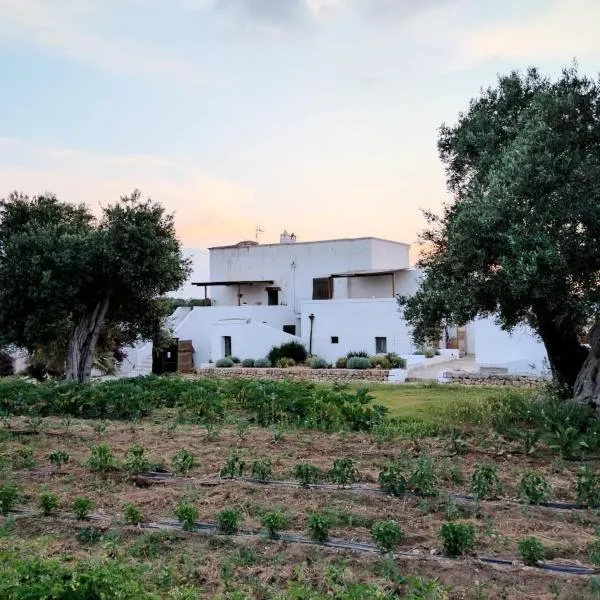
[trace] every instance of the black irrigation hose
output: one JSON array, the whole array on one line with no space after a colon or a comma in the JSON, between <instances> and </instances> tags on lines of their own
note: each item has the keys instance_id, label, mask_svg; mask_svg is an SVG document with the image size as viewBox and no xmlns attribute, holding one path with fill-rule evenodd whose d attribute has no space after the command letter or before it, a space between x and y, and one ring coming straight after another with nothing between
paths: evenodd
<instances>
[{"instance_id":1,"label":"black irrigation hose","mask_svg":"<svg viewBox=\"0 0 600 600\"><path fill-rule=\"evenodd\" d=\"M307 537L289 533L281 533L276 540L292 543L306 545L316 545L324 547L368 553L380 553L379 549L373 544L366 542L359 542L335 538L322 542L317 542ZM596 575L600 570L582 566L544 562L539 564L538 569L551 572L588 576ZM153 530L182 530L181 524L174 520L164 520L160 521L141 523L137 526L142 529ZM477 555L476 559L482 563L509 566L521 569L526 567L513 560L487 557ZM412 552L403 552L399 551L393 553L394 557L430 560L442 560L447 558ZM194 531L201 533L219 533L219 528L217 524L203 522L194 522ZM234 537L243 537L258 538L265 537L259 532L240 528ZM37 516L38 512L26 509L12 509L11 515L17 517ZM85 520L92 521L108 521L109 517L98 515L89 515ZM72 514L62 512L62 516L73 518Z\"/></svg>"}]
</instances>

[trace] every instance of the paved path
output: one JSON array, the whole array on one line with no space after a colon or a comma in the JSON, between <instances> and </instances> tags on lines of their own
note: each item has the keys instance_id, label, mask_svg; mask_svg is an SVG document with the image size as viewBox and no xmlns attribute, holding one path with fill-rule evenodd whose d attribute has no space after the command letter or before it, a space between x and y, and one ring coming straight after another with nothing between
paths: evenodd
<instances>
[{"instance_id":1,"label":"paved path","mask_svg":"<svg viewBox=\"0 0 600 600\"><path fill-rule=\"evenodd\" d=\"M452 360L448 360L444 357L437 356L411 368L408 371L408 379L414 379L430 381L437 381L438 375L441 371L445 370L474 372L478 371L475 362L475 357L471 354L458 359Z\"/></svg>"}]
</instances>

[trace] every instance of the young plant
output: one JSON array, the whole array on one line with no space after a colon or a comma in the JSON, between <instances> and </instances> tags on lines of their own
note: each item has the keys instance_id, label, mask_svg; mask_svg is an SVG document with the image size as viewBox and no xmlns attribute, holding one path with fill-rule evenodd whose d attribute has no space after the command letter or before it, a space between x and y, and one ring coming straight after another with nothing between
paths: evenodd
<instances>
[{"instance_id":1,"label":"young plant","mask_svg":"<svg viewBox=\"0 0 600 600\"><path fill-rule=\"evenodd\" d=\"M218 523L220 532L230 536L238 532L240 522L242 521L242 515L238 510L232 509L223 509L217 513L217 523Z\"/></svg>"},{"instance_id":2,"label":"young plant","mask_svg":"<svg viewBox=\"0 0 600 600\"><path fill-rule=\"evenodd\" d=\"M316 512L310 515L307 521L307 530L312 540L319 542L325 542L329 537L329 530L331 526L331 520L327 514Z\"/></svg>"},{"instance_id":3,"label":"young plant","mask_svg":"<svg viewBox=\"0 0 600 600\"><path fill-rule=\"evenodd\" d=\"M288 525L289 521L286 515L280 511L270 511L261 517L261 525L266 529L268 534L271 539L279 539L279 532L289 526Z\"/></svg>"},{"instance_id":4,"label":"young plant","mask_svg":"<svg viewBox=\"0 0 600 600\"><path fill-rule=\"evenodd\" d=\"M315 465L308 463L298 463L295 467L295 478L299 481L300 487L307 489L312 484L317 483L320 473L320 469Z\"/></svg>"},{"instance_id":5,"label":"young plant","mask_svg":"<svg viewBox=\"0 0 600 600\"><path fill-rule=\"evenodd\" d=\"M380 472L378 478L380 488L385 492L394 496L401 496L405 493L407 486L407 481L401 466L395 463L388 464Z\"/></svg>"},{"instance_id":6,"label":"young plant","mask_svg":"<svg viewBox=\"0 0 600 600\"><path fill-rule=\"evenodd\" d=\"M250 425L247 421L243 420L237 423L236 430L236 434L241 441L245 441L250 433Z\"/></svg>"},{"instance_id":7,"label":"young plant","mask_svg":"<svg viewBox=\"0 0 600 600\"><path fill-rule=\"evenodd\" d=\"M405 537L398 523L394 520L379 520L374 522L371 528L371 535L377 547L383 552L392 552L400 543Z\"/></svg>"},{"instance_id":8,"label":"young plant","mask_svg":"<svg viewBox=\"0 0 600 600\"><path fill-rule=\"evenodd\" d=\"M576 485L577 503L581 506L594 506L600 504L600 482L598 477L589 467L585 466L580 469L577 475Z\"/></svg>"},{"instance_id":9,"label":"young plant","mask_svg":"<svg viewBox=\"0 0 600 600\"><path fill-rule=\"evenodd\" d=\"M138 444L135 444L126 451L125 458L125 468L132 473L139 473L148 472L151 468L151 461L145 457L145 451L144 447Z\"/></svg>"},{"instance_id":10,"label":"young plant","mask_svg":"<svg viewBox=\"0 0 600 600\"><path fill-rule=\"evenodd\" d=\"M12 484L5 484L0 487L0 514L7 515L12 509L19 499L20 497L20 490L19 486Z\"/></svg>"},{"instance_id":11,"label":"young plant","mask_svg":"<svg viewBox=\"0 0 600 600\"><path fill-rule=\"evenodd\" d=\"M73 512L78 520L86 520L93 506L92 500L86 497L79 497L74 500L72 504L72 508Z\"/></svg>"},{"instance_id":12,"label":"young plant","mask_svg":"<svg viewBox=\"0 0 600 600\"><path fill-rule=\"evenodd\" d=\"M90 457L87 462L89 468L93 471L102 473L117 469L117 463L109 448L106 444L100 444L92 447Z\"/></svg>"},{"instance_id":13,"label":"young plant","mask_svg":"<svg viewBox=\"0 0 600 600\"><path fill-rule=\"evenodd\" d=\"M341 487L352 484L358 480L358 471L354 461L348 457L335 459L331 468L329 471L329 477L331 481Z\"/></svg>"},{"instance_id":14,"label":"young plant","mask_svg":"<svg viewBox=\"0 0 600 600\"><path fill-rule=\"evenodd\" d=\"M518 543L518 550L526 566L537 566L544 557L545 555L545 549L541 541L535 537L528 537L521 539Z\"/></svg>"},{"instance_id":15,"label":"young plant","mask_svg":"<svg viewBox=\"0 0 600 600\"><path fill-rule=\"evenodd\" d=\"M449 522L442 525L438 534L442 542L444 550L444 554L449 557L454 558L462 555L473 548L475 539L475 531L472 524L456 522Z\"/></svg>"},{"instance_id":16,"label":"young plant","mask_svg":"<svg viewBox=\"0 0 600 600\"><path fill-rule=\"evenodd\" d=\"M270 460L266 459L257 459L252 462L251 469L251 473L252 477L262 482L269 481L272 477L273 473L272 464Z\"/></svg>"},{"instance_id":17,"label":"young plant","mask_svg":"<svg viewBox=\"0 0 600 600\"><path fill-rule=\"evenodd\" d=\"M18 460L18 465L20 468L27 469L33 468L35 465L34 455L33 448L26 446L19 450L17 454Z\"/></svg>"},{"instance_id":18,"label":"young plant","mask_svg":"<svg viewBox=\"0 0 600 600\"><path fill-rule=\"evenodd\" d=\"M527 504L539 504L548 500L552 492L551 487L545 479L534 470L528 470L522 476L519 487L522 500Z\"/></svg>"},{"instance_id":19,"label":"young plant","mask_svg":"<svg viewBox=\"0 0 600 600\"><path fill-rule=\"evenodd\" d=\"M494 466L481 463L476 465L472 478L471 491L478 499L495 499L502 491L502 487L499 480L497 470Z\"/></svg>"},{"instance_id":20,"label":"young plant","mask_svg":"<svg viewBox=\"0 0 600 600\"><path fill-rule=\"evenodd\" d=\"M435 468L432 459L427 456L421 456L415 463L411 472L409 480L409 486L412 491L425 497L435 497L438 493L436 482Z\"/></svg>"},{"instance_id":21,"label":"young plant","mask_svg":"<svg viewBox=\"0 0 600 600\"><path fill-rule=\"evenodd\" d=\"M138 525L143 519L143 515L142 511L139 507L132 503L127 503L124 508L124 518L126 523L130 525Z\"/></svg>"},{"instance_id":22,"label":"young plant","mask_svg":"<svg viewBox=\"0 0 600 600\"><path fill-rule=\"evenodd\" d=\"M198 516L198 510L192 505L188 503L182 502L175 507L174 514L179 521L184 531L193 531L195 528L195 522Z\"/></svg>"},{"instance_id":23,"label":"young plant","mask_svg":"<svg viewBox=\"0 0 600 600\"><path fill-rule=\"evenodd\" d=\"M174 472L183 476L185 476L188 472L194 468L195 464L195 459L194 455L184 448L182 448L175 454L172 460L172 467Z\"/></svg>"},{"instance_id":24,"label":"young plant","mask_svg":"<svg viewBox=\"0 0 600 600\"><path fill-rule=\"evenodd\" d=\"M48 456L48 461L52 464L58 469L60 469L62 465L68 463L69 459L69 455L66 451L62 450L56 450L51 452Z\"/></svg>"},{"instance_id":25,"label":"young plant","mask_svg":"<svg viewBox=\"0 0 600 600\"><path fill-rule=\"evenodd\" d=\"M225 464L222 468L220 472L220 478L230 478L241 477L244 472L246 464L241 458L239 451L230 451Z\"/></svg>"},{"instance_id":26,"label":"young plant","mask_svg":"<svg viewBox=\"0 0 600 600\"><path fill-rule=\"evenodd\" d=\"M57 496L51 493L47 492L42 492L39 496L38 501L38 505L44 516L50 515L55 508L56 508L58 504L58 500Z\"/></svg>"}]
</instances>

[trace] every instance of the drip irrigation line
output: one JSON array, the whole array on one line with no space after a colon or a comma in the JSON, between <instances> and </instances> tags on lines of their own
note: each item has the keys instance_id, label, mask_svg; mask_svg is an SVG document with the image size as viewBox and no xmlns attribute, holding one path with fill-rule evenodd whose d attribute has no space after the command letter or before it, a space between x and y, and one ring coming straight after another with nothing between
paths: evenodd
<instances>
[{"instance_id":1,"label":"drip irrigation line","mask_svg":"<svg viewBox=\"0 0 600 600\"><path fill-rule=\"evenodd\" d=\"M282 533L273 541L282 541L296 544L316 546L374 554L381 553L375 544L336 538L331 538L323 542L316 542L310 538L291 533ZM536 568L545 571L575 575L590 576L598 574L600 570L583 566L545 562L541 562ZM158 521L138 523L137 527L144 530L183 531L182 525L176 520L165 519ZM522 570L528 568L514 560L476 555L475 559L483 563L514 567ZM428 560L451 560L443 556L423 554L415 552L408 552L396 551L392 555L397 558L404 558ZM188 532L219 534L219 525L212 523L196 521L193 530ZM247 529L239 529L237 533L229 537L250 538L265 538L263 533ZM40 515L38 511L27 509L13 509L9 515L21 518ZM94 514L89 514L84 521L107 522L114 525L114 521L109 516ZM73 519L74 515L70 513L59 513L58 516Z\"/></svg>"}]
</instances>

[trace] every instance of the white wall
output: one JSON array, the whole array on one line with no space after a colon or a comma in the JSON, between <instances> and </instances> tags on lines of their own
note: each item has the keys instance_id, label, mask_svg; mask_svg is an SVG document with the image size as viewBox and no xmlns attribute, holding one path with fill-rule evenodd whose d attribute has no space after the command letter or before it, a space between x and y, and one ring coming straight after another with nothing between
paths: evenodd
<instances>
[{"instance_id":1,"label":"white wall","mask_svg":"<svg viewBox=\"0 0 600 600\"><path fill-rule=\"evenodd\" d=\"M547 371L548 367L546 350L542 342L528 326L519 326L510 334L502 330L495 322L493 318L475 320L469 328L468 333L474 331L476 363L479 366L505 368L511 373L538 373Z\"/></svg>"}]
</instances>

